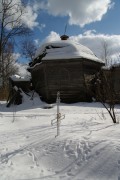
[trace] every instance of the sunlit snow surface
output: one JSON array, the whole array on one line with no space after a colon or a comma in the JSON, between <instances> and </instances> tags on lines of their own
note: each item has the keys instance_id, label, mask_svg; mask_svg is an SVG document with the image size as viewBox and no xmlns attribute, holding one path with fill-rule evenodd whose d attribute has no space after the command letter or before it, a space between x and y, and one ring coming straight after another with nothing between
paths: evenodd
<instances>
[{"instance_id":1,"label":"sunlit snow surface","mask_svg":"<svg viewBox=\"0 0 120 180\"><path fill-rule=\"evenodd\" d=\"M55 137L57 132L56 125L51 126L51 122L56 116L56 104L48 105L40 101L40 100L35 93L34 99L32 100L26 95L24 95L24 101L22 105L16 106L12 106L9 108L5 108L5 102L0 102L0 180L41 180L39 179L51 180L120 180L120 124L113 124L105 109L104 109L100 103L87 103L65 104L60 104L60 111L62 115L65 115L65 119L61 120L60 131L60 136ZM117 104L116 111L118 122L120 118L120 106Z\"/></svg>"}]
</instances>

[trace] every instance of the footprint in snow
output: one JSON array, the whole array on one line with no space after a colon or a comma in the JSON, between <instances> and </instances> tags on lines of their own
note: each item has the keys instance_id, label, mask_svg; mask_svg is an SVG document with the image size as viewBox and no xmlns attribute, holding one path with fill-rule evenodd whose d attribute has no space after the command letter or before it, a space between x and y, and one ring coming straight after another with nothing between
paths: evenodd
<instances>
[{"instance_id":1,"label":"footprint in snow","mask_svg":"<svg viewBox=\"0 0 120 180\"><path fill-rule=\"evenodd\" d=\"M95 155L96 153L96 156L100 154L100 151L96 151Z\"/></svg>"},{"instance_id":2,"label":"footprint in snow","mask_svg":"<svg viewBox=\"0 0 120 180\"><path fill-rule=\"evenodd\" d=\"M118 165L120 165L120 160L118 160Z\"/></svg>"},{"instance_id":3,"label":"footprint in snow","mask_svg":"<svg viewBox=\"0 0 120 180\"><path fill-rule=\"evenodd\" d=\"M29 154L28 152L29 156L33 156L33 155L30 151Z\"/></svg>"},{"instance_id":4,"label":"footprint in snow","mask_svg":"<svg viewBox=\"0 0 120 180\"><path fill-rule=\"evenodd\" d=\"M14 163L10 160L8 160L7 164L9 165L7 166L12 166L13 164Z\"/></svg>"},{"instance_id":5,"label":"footprint in snow","mask_svg":"<svg viewBox=\"0 0 120 180\"><path fill-rule=\"evenodd\" d=\"M64 175L59 176L60 179L66 178L66 176Z\"/></svg>"},{"instance_id":6,"label":"footprint in snow","mask_svg":"<svg viewBox=\"0 0 120 180\"><path fill-rule=\"evenodd\" d=\"M33 154L35 153L29 152L28 154L31 158L32 156L32 159L36 166L40 166L39 165L37 161L37 157Z\"/></svg>"},{"instance_id":7,"label":"footprint in snow","mask_svg":"<svg viewBox=\"0 0 120 180\"><path fill-rule=\"evenodd\" d=\"M35 166L30 166L30 169L33 169L34 167Z\"/></svg>"},{"instance_id":8,"label":"footprint in snow","mask_svg":"<svg viewBox=\"0 0 120 180\"><path fill-rule=\"evenodd\" d=\"M69 176L74 176L74 174L72 172L68 171L67 174Z\"/></svg>"},{"instance_id":9,"label":"footprint in snow","mask_svg":"<svg viewBox=\"0 0 120 180\"><path fill-rule=\"evenodd\" d=\"M116 150L120 151L120 147L116 147Z\"/></svg>"}]
</instances>

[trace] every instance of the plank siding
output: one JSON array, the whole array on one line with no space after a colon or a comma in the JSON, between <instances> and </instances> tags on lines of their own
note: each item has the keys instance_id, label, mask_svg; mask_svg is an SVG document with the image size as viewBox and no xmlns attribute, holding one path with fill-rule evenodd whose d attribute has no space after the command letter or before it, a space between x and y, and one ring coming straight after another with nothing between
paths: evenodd
<instances>
[{"instance_id":1,"label":"plank siding","mask_svg":"<svg viewBox=\"0 0 120 180\"><path fill-rule=\"evenodd\" d=\"M112 82L114 90L116 97L116 102L119 103L120 103L120 66L115 66L117 67L112 66L114 67L111 67L111 69L102 69L102 72L105 74L106 78L110 79L111 78L112 78Z\"/></svg>"},{"instance_id":2,"label":"plank siding","mask_svg":"<svg viewBox=\"0 0 120 180\"><path fill-rule=\"evenodd\" d=\"M85 74L90 75L92 75L96 73L100 68L102 64L87 60L83 59L64 59L62 60L45 60L41 62L43 63L36 66L36 67L31 70L32 78L35 89L39 94L46 102L51 103L56 101L56 95L58 91L60 91L61 97L61 101L70 103L75 102L84 101L88 101L91 99L88 96L85 79Z\"/></svg>"}]
</instances>

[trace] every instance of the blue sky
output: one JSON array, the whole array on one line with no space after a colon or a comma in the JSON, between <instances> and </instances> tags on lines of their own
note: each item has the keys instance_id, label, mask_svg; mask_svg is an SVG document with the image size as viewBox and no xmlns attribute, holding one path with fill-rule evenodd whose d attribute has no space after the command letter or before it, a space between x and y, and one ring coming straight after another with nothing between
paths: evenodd
<instances>
[{"instance_id":1,"label":"blue sky","mask_svg":"<svg viewBox=\"0 0 120 180\"><path fill-rule=\"evenodd\" d=\"M65 26L67 22L67 29L66 34L69 35L70 39L74 40L88 47L100 58L103 56L103 50L101 42L106 41L108 45L109 52L109 58L113 59L117 57L118 60L120 52L120 19L119 21L120 13L120 0L24 0L26 3L26 12L22 18L22 22L28 26L32 30L33 34L31 37L32 41L36 43L38 48L44 41L49 41L58 40L60 36L64 34ZM25 57L24 59L21 55L19 61L22 62L26 62ZM21 0L13 0L13 1L21 3ZM17 53L20 53L18 49L17 47Z\"/></svg>"},{"instance_id":2,"label":"blue sky","mask_svg":"<svg viewBox=\"0 0 120 180\"><path fill-rule=\"evenodd\" d=\"M33 33L32 40L36 43L38 47L45 41L51 41L59 39L60 35L64 34L66 23L67 25L67 29L66 34L73 38L71 40L75 40L90 48L95 54L101 58L101 54L103 54L102 49L101 42L102 40L107 41L108 46L110 53L110 57L114 58L119 56L120 42L120 19L119 21L120 13L120 0L35 0L37 1L32 0L26 1L28 3L27 6L32 9L28 14L28 26L32 29Z\"/></svg>"},{"instance_id":3,"label":"blue sky","mask_svg":"<svg viewBox=\"0 0 120 180\"><path fill-rule=\"evenodd\" d=\"M97 33L98 32L99 33L112 35L115 34L119 35L120 33L120 19L119 21L120 13L120 0L113 0L115 1L111 1L115 3L113 7L114 8L112 8L109 10L107 12L103 17L101 20L102 21L98 21L85 26L84 28L88 30L89 29L95 29Z\"/></svg>"},{"instance_id":4,"label":"blue sky","mask_svg":"<svg viewBox=\"0 0 120 180\"><path fill-rule=\"evenodd\" d=\"M45 24L45 26L41 31L37 28L38 27L34 28L34 36L35 38L40 40L41 41L47 36L49 35L51 31L53 31L61 35L64 34L64 31L66 23L67 23L67 31L66 33L70 36L78 35L85 32L89 30L96 30L96 33L106 34L113 35L113 34L118 35L120 34L120 19L119 21L120 13L120 0L112 0L108 2L111 2L113 4L111 8L106 10L108 11L102 15L101 20L93 22L87 24L87 22L82 28L79 24L71 25L69 23L69 15L61 17L60 15L55 16L51 14L48 14L48 11L44 10L40 10L37 20L40 24ZM50 0L48 0L49 3ZM97 0L100 1L102 0ZM93 4L94 6L94 1ZM70 0L69 1L70 3ZM79 16L78 17L79 19Z\"/></svg>"}]
</instances>

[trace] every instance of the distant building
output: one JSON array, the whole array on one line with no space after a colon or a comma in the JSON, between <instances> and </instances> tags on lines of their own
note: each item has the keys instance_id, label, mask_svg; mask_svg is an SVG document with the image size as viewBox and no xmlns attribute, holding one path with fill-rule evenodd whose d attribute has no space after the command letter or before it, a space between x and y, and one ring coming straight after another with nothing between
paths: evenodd
<instances>
[{"instance_id":1,"label":"distant building","mask_svg":"<svg viewBox=\"0 0 120 180\"><path fill-rule=\"evenodd\" d=\"M61 40L47 43L43 44L37 52L33 62L30 63L28 69L31 74L32 78L32 83L35 90L40 96L42 99L49 103L55 102L56 100L56 95L59 90L62 103L63 102L67 102L69 103L83 101L89 101L91 100L91 96L89 92L89 82L92 77L95 73L99 71L104 64L102 60L98 59L90 49L82 45L70 40L68 40L68 36L64 35L63 35Z\"/></svg>"}]
</instances>

